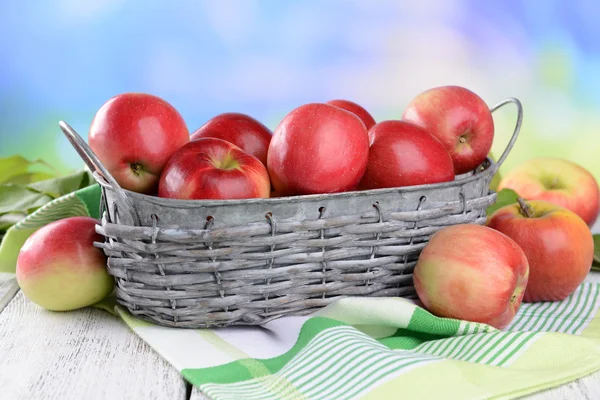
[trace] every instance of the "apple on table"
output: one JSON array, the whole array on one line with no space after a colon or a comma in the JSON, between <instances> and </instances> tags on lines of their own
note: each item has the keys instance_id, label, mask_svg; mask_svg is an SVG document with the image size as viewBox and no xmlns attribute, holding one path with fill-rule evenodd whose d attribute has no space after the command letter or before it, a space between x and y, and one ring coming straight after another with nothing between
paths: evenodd
<instances>
[{"instance_id":1,"label":"apple on table","mask_svg":"<svg viewBox=\"0 0 600 400\"><path fill-rule=\"evenodd\" d=\"M531 200L541 200L553 203L568 209L578 215L591 227L596 220L600 209L600 191L598 183L591 173L576 163L565 159L553 157L538 157L523 162L506 173L499 183L498 189L511 189L524 199Z\"/></svg>"},{"instance_id":2,"label":"apple on table","mask_svg":"<svg viewBox=\"0 0 600 400\"><path fill-rule=\"evenodd\" d=\"M513 319L521 304L529 278L529 264L525 253L517 243L506 235L488 227L475 224L460 224L444 228L432 235L419 257L413 273L415 289L419 298L427 310L437 316L484 323L499 329L508 325Z\"/></svg>"},{"instance_id":3,"label":"apple on table","mask_svg":"<svg viewBox=\"0 0 600 400\"><path fill-rule=\"evenodd\" d=\"M107 272L107 258L102 250L94 247L93 242L103 242L104 238L94 230L99 221L89 217L69 217L47 224L36 231L27 239L18 256L16 270L16 278L21 289L27 298L44 308L54 311L68 311L92 305L107 297L114 290L114 280Z\"/></svg>"},{"instance_id":4,"label":"apple on table","mask_svg":"<svg viewBox=\"0 0 600 400\"><path fill-rule=\"evenodd\" d=\"M553 301L561 301L568 297L586 278L591 268L594 254L594 245L592 233L587 225L577 214L550 202L538 200L526 200L519 198L517 203L502 207L494 212L487 221L487 226L505 234L514 240L524 251L528 259L530 270L530 275L524 298L524 302Z\"/></svg>"}]
</instances>

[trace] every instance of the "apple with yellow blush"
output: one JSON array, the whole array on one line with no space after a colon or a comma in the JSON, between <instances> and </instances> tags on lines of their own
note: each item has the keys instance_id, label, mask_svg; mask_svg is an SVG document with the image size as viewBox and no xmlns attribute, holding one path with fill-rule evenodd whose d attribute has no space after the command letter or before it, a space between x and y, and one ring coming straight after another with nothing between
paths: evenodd
<instances>
[{"instance_id":1,"label":"apple with yellow blush","mask_svg":"<svg viewBox=\"0 0 600 400\"><path fill-rule=\"evenodd\" d=\"M47 224L36 231L30 236L22 247L18 256L16 270L17 281L24 295L33 302L46 309L54 311L68 311L92 305L106 298L114 290L114 279L107 273L107 258L101 249L94 247L94 242L103 242L104 238L94 230L99 221L89 217L69 217Z\"/></svg>"},{"instance_id":2,"label":"apple with yellow blush","mask_svg":"<svg viewBox=\"0 0 600 400\"><path fill-rule=\"evenodd\" d=\"M529 265L525 253L515 241L496 230L477 224L461 224L446 227L432 235L428 243L421 252L413 273L414 283L417 294L426 309L436 316L484 323L499 329L505 327L512 321L522 302L529 276Z\"/></svg>"},{"instance_id":3,"label":"apple with yellow blush","mask_svg":"<svg viewBox=\"0 0 600 400\"><path fill-rule=\"evenodd\" d=\"M552 157L541 157L528 160L513 168L504 175L499 184L498 190L511 189L520 196L528 200L540 200L550 202L563 207L577 214L585 221L588 226L592 226L596 220L600 209L600 191L598 183L592 174L581 166L569 160Z\"/></svg>"}]
</instances>

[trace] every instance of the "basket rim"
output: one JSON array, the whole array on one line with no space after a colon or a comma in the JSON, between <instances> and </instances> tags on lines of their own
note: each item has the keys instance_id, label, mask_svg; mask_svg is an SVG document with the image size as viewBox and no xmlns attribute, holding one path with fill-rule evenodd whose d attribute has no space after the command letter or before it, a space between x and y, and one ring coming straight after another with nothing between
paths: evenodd
<instances>
[{"instance_id":1,"label":"basket rim","mask_svg":"<svg viewBox=\"0 0 600 400\"><path fill-rule=\"evenodd\" d=\"M121 188L119 190L132 197L152 203L157 205L178 208L205 206L207 207L258 204L292 203L325 199L336 199L340 198L369 196L378 194L397 193L399 194L420 191L424 192L456 186L461 186L468 183L482 179L488 175L496 172L497 168L497 163L488 156L485 161L473 171L461 175L457 175L454 180L446 182L388 188L384 188L364 190L357 190L334 193L297 195L269 198L257 198L212 200L196 199L192 200L182 199L162 198L157 196L140 193ZM102 176L97 176L96 180L105 190L116 190L111 185L102 178Z\"/></svg>"}]
</instances>

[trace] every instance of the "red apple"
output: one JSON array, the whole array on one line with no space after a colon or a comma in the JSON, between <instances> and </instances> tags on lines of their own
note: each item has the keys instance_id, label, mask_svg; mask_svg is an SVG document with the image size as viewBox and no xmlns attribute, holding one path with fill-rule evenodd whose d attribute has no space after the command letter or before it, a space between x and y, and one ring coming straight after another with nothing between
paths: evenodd
<instances>
[{"instance_id":1,"label":"red apple","mask_svg":"<svg viewBox=\"0 0 600 400\"><path fill-rule=\"evenodd\" d=\"M183 118L175 108L164 100L153 95L142 93L124 93L109 99L97 112L92 122L89 132L89 145L98 157L122 188L141 193L151 194L155 192L161 172L171 155L180 147L189 141L189 133Z\"/></svg>"},{"instance_id":2,"label":"red apple","mask_svg":"<svg viewBox=\"0 0 600 400\"><path fill-rule=\"evenodd\" d=\"M454 179L454 170L452 160L448 152L440 141L418 126L407 122L390 120L377 123L368 131L371 143L367 168L360 185L360 189L371 189L419 185L451 181Z\"/></svg>"},{"instance_id":3,"label":"red apple","mask_svg":"<svg viewBox=\"0 0 600 400\"><path fill-rule=\"evenodd\" d=\"M56 311L68 311L92 305L102 300L112 292L114 287L114 279L108 274L106 266L107 260L103 251L93 246L94 241L103 242L104 238L95 232L95 225L100 221L87 217L70 217L47 224L33 233L27 240L19 252L16 269L16 277L22 291L28 299L46 309Z\"/></svg>"},{"instance_id":4,"label":"red apple","mask_svg":"<svg viewBox=\"0 0 600 400\"><path fill-rule=\"evenodd\" d=\"M338 99L335 100L331 100L326 103L327 104L333 105L351 112L358 116L365 125L368 131L376 122L375 120L367 110L358 104L354 102L348 100Z\"/></svg>"},{"instance_id":5,"label":"red apple","mask_svg":"<svg viewBox=\"0 0 600 400\"><path fill-rule=\"evenodd\" d=\"M527 257L518 244L507 236L493 229L475 224L462 224L447 227L433 234L428 243L420 255L413 273L414 283L417 294L426 309L436 316L484 323L499 329L508 325L513 319L521 304L528 280L529 269Z\"/></svg>"},{"instance_id":6,"label":"red apple","mask_svg":"<svg viewBox=\"0 0 600 400\"><path fill-rule=\"evenodd\" d=\"M577 214L591 227L596 221L600 207L600 191L597 181L591 173L582 167L571 161L559 158L544 157L527 160L506 173L499 183L498 189L512 189L525 199L532 200L544 200L566 208Z\"/></svg>"},{"instance_id":7,"label":"red apple","mask_svg":"<svg viewBox=\"0 0 600 400\"><path fill-rule=\"evenodd\" d=\"M528 258L530 269L529 281L524 298L524 302L553 301L565 300L582 283L590 271L593 260L594 246L592 234L589 228L581 218L574 213L564 208L548 202L532 200L527 202L519 198L520 204L507 205L495 211L488 220L487 225L507 235L520 245Z\"/></svg>"},{"instance_id":8,"label":"red apple","mask_svg":"<svg viewBox=\"0 0 600 400\"><path fill-rule=\"evenodd\" d=\"M230 142L239 147L246 152L257 157L266 167L268 148L272 137L272 133L265 125L253 118L247 115L239 113L225 113L215 116L194 132L191 136L191 140L206 137L210 137L222 139Z\"/></svg>"},{"instance_id":9,"label":"red apple","mask_svg":"<svg viewBox=\"0 0 600 400\"><path fill-rule=\"evenodd\" d=\"M366 127L355 114L332 105L320 103L309 103L301 106L291 111L276 128L268 150L267 165L274 189L282 196L301 194L333 193L356 189L366 169L368 159L369 141Z\"/></svg>"},{"instance_id":10,"label":"red apple","mask_svg":"<svg viewBox=\"0 0 600 400\"><path fill-rule=\"evenodd\" d=\"M477 95L464 87L456 86L443 86L428 90L415 97L404 112L402 118L423 127L442 142L449 152L453 160L455 172L458 175L471 171L484 162L491 148L494 136L494 124L491 112L485 102Z\"/></svg>"},{"instance_id":11,"label":"red apple","mask_svg":"<svg viewBox=\"0 0 600 400\"><path fill-rule=\"evenodd\" d=\"M160 179L158 197L185 199L230 199L269 198L271 187L267 170L258 158L247 153L233 144L224 140L215 138L201 138L188 143L175 152L167 164Z\"/></svg>"}]
</instances>

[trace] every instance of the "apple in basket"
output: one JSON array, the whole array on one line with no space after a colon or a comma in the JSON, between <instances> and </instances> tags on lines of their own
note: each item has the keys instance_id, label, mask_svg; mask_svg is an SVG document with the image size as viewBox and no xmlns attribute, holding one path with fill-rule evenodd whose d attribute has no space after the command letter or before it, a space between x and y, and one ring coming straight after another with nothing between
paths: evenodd
<instances>
[{"instance_id":1,"label":"apple in basket","mask_svg":"<svg viewBox=\"0 0 600 400\"><path fill-rule=\"evenodd\" d=\"M259 159L227 141L215 138L200 138L187 143L175 152L165 167L160 179L158 197L184 199L231 199L268 198L271 191L271 185L266 167L261 163Z\"/></svg>"},{"instance_id":2,"label":"apple in basket","mask_svg":"<svg viewBox=\"0 0 600 400\"><path fill-rule=\"evenodd\" d=\"M163 99L153 95L142 93L123 93L108 100L96 113L89 129L88 138L90 147L122 188L137 192L149 194L155 193L162 170L170 157L177 149L189 141L189 133L184 120L177 110Z\"/></svg>"},{"instance_id":3,"label":"apple in basket","mask_svg":"<svg viewBox=\"0 0 600 400\"><path fill-rule=\"evenodd\" d=\"M16 276L19 286L26 297L43 308L55 311L68 311L92 305L100 301L110 294L114 288L114 280L107 272L106 266L107 260L103 251L93 246L94 241L103 242L103 237L95 232L95 226L99 221L88 217L71 217L56 221L44 226L32 234L21 248L17 261Z\"/></svg>"},{"instance_id":4,"label":"apple in basket","mask_svg":"<svg viewBox=\"0 0 600 400\"><path fill-rule=\"evenodd\" d=\"M495 211L488 220L487 225L507 235L520 245L527 256L530 268L529 282L524 297L524 302L553 301L560 301L571 295L584 280L590 271L594 254L594 245L592 233L586 223L576 214L564 208L549 202L537 200L526 201L520 198L517 203L505 206Z\"/></svg>"},{"instance_id":5,"label":"apple in basket","mask_svg":"<svg viewBox=\"0 0 600 400\"><path fill-rule=\"evenodd\" d=\"M452 160L448 152L441 142L419 126L403 121L390 120L377 123L368 131L371 142L367 169L360 185L360 189L371 189L419 185L451 181L454 179L454 169Z\"/></svg>"},{"instance_id":6,"label":"apple in basket","mask_svg":"<svg viewBox=\"0 0 600 400\"><path fill-rule=\"evenodd\" d=\"M478 95L463 87L457 86L441 86L422 92L412 100L402 115L402 119L416 124L424 128L443 143L449 151L454 163L455 174L459 175L473 170L485 160L492 146L494 135L494 124L491 112L486 104Z\"/></svg>"},{"instance_id":7,"label":"apple in basket","mask_svg":"<svg viewBox=\"0 0 600 400\"><path fill-rule=\"evenodd\" d=\"M367 130L364 123L355 114L330 104L318 103L311 103L300 106L288 113L276 128L268 150L267 165L274 189L282 196L342 192L356 189L366 169L369 150L369 142Z\"/></svg>"},{"instance_id":8,"label":"apple in basket","mask_svg":"<svg viewBox=\"0 0 600 400\"><path fill-rule=\"evenodd\" d=\"M508 188L513 190L523 197L529 200L544 200L566 208L577 214L591 227L596 221L600 207L600 191L597 181L590 172L573 162L565 159L546 157L541 157L528 160L511 169L500 181L498 189Z\"/></svg>"},{"instance_id":9,"label":"apple in basket","mask_svg":"<svg viewBox=\"0 0 600 400\"><path fill-rule=\"evenodd\" d=\"M331 100L326 103L327 104L333 105L351 112L358 116L365 125L368 131L376 122L372 116L367 110L360 105L354 102L348 100L340 99Z\"/></svg>"},{"instance_id":10,"label":"apple in basket","mask_svg":"<svg viewBox=\"0 0 600 400\"><path fill-rule=\"evenodd\" d=\"M239 147L246 152L257 157L266 167L267 159L267 152L272 136L272 132L263 124L250 116L243 114L230 112L220 114L212 118L194 132L191 136L191 140L207 137L219 138L230 142Z\"/></svg>"},{"instance_id":11,"label":"apple in basket","mask_svg":"<svg viewBox=\"0 0 600 400\"><path fill-rule=\"evenodd\" d=\"M437 316L484 323L500 329L508 325L513 319L521 304L528 281L529 267L526 255L516 242L505 235L491 228L475 224L461 224L446 227L432 235L419 257L413 273L415 289L419 298L427 310Z\"/></svg>"}]
</instances>

